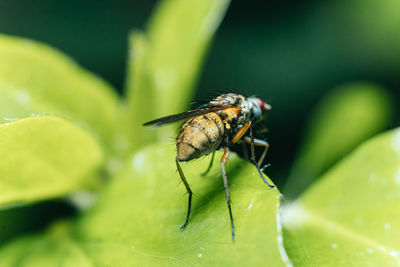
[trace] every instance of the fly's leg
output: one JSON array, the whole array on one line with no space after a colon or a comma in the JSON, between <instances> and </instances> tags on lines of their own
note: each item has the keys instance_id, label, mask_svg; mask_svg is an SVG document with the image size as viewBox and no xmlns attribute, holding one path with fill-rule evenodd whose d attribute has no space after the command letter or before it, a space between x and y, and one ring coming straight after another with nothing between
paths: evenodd
<instances>
[{"instance_id":1,"label":"fly's leg","mask_svg":"<svg viewBox=\"0 0 400 267\"><path fill-rule=\"evenodd\" d=\"M248 151L245 143L242 143L243 154L243 158L247 161L249 160Z\"/></svg>"},{"instance_id":2,"label":"fly's leg","mask_svg":"<svg viewBox=\"0 0 400 267\"><path fill-rule=\"evenodd\" d=\"M257 165L260 169L262 165L266 155L269 147L269 143L263 140L254 138L253 141L254 145L257 146L264 147L264 150L257 164ZM251 144L251 138L246 136L242 140L247 143L250 144Z\"/></svg>"},{"instance_id":3,"label":"fly's leg","mask_svg":"<svg viewBox=\"0 0 400 267\"><path fill-rule=\"evenodd\" d=\"M265 149L261 158L260 159L259 163L257 163L255 158L254 143L255 145L254 137L252 129L251 122L249 121L241 127L231 141L233 144L239 141L247 131L249 128L250 130L250 136L251 156L251 162L255 165L260 176L263 180L270 188L274 188L275 186L268 183L268 182L263 175L261 170L260 169L259 165L262 165L260 164L264 159L265 155L267 152L269 145L269 144L265 142ZM246 142L246 137L244 139Z\"/></svg>"},{"instance_id":4,"label":"fly's leg","mask_svg":"<svg viewBox=\"0 0 400 267\"><path fill-rule=\"evenodd\" d=\"M206 176L210 170L212 166L214 160L215 152L216 151L213 151L210 163L206 171L200 175L202 176Z\"/></svg>"},{"instance_id":5,"label":"fly's leg","mask_svg":"<svg viewBox=\"0 0 400 267\"><path fill-rule=\"evenodd\" d=\"M274 188L275 186L270 184L265 178L259 166L256 161L255 157L254 144L254 137L252 129L252 126L250 125L250 137L251 155L251 160L254 164L255 165L260 176L262 178L266 185L270 187L270 188ZM269 145L267 147L266 145L266 150L264 151L266 154L266 151Z\"/></svg>"},{"instance_id":6,"label":"fly's leg","mask_svg":"<svg viewBox=\"0 0 400 267\"><path fill-rule=\"evenodd\" d=\"M188 223L189 218L191 209L191 205L192 195L193 194L188 183L189 182L187 182L182 170L178 161L178 159L176 159L176 163L177 167L180 177L186 188L188 195L189 193L188 202L188 206L186 219L184 223L180 228L182 230L185 228Z\"/></svg>"},{"instance_id":7,"label":"fly's leg","mask_svg":"<svg viewBox=\"0 0 400 267\"><path fill-rule=\"evenodd\" d=\"M240 141L241 139L247 131L250 126L251 123L249 122L247 122L240 128L233 138L232 137L231 143L234 144ZM245 160L248 160L248 154L246 145L243 142L242 145L243 153Z\"/></svg>"},{"instance_id":8,"label":"fly's leg","mask_svg":"<svg viewBox=\"0 0 400 267\"><path fill-rule=\"evenodd\" d=\"M229 155L229 151L228 147L225 146L224 149L224 153L221 159L221 166L223 179L226 196L226 201L228 206L231 224L231 229L232 237L233 241L235 239L234 228L233 217L230 202L231 204L230 198L230 194L229 190L227 177L225 168L225 164L227 160Z\"/></svg>"},{"instance_id":9,"label":"fly's leg","mask_svg":"<svg viewBox=\"0 0 400 267\"><path fill-rule=\"evenodd\" d=\"M247 131L249 128L251 124L252 123L248 122L244 124L238 131L232 139L231 142L233 144L237 143L243 136Z\"/></svg>"}]
</instances>

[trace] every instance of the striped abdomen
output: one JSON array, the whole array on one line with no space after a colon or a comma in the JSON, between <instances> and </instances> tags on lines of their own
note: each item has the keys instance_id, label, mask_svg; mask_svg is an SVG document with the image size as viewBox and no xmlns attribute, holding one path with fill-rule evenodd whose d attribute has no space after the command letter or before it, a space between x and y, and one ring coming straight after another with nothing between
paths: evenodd
<instances>
[{"instance_id":1,"label":"striped abdomen","mask_svg":"<svg viewBox=\"0 0 400 267\"><path fill-rule=\"evenodd\" d=\"M217 149L220 145L224 136L225 130L224 124L220 116L215 113L210 113L203 115L194 117L186 121L183 125L177 139L177 159L180 161L186 161L206 155Z\"/></svg>"}]
</instances>

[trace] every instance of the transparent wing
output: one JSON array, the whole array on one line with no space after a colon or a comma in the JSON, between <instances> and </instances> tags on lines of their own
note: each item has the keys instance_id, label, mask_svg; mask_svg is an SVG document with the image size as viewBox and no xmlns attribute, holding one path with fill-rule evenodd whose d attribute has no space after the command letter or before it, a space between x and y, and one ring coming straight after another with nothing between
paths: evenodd
<instances>
[{"instance_id":1,"label":"transparent wing","mask_svg":"<svg viewBox=\"0 0 400 267\"><path fill-rule=\"evenodd\" d=\"M212 112L214 112L232 107L232 105L227 105L223 106L213 107L208 108L204 108L192 110L177 114L171 115L153 120L145 123L144 122L143 126L151 126L152 128L161 126L165 124L176 122L183 120L186 120L193 117L206 114Z\"/></svg>"}]
</instances>

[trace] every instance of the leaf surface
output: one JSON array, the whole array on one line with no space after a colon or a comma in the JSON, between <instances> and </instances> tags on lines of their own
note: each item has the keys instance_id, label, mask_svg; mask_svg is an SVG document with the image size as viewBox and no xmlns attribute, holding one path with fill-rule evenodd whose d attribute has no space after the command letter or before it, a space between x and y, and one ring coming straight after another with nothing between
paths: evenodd
<instances>
[{"instance_id":1,"label":"leaf surface","mask_svg":"<svg viewBox=\"0 0 400 267\"><path fill-rule=\"evenodd\" d=\"M169 144L155 144L138 152L112 181L102 194L98 203L87 213L67 227L56 225L42 236L31 236L15 240L0 249L0 264L19 262L22 265L38 262L50 265L82 262L84 266L101 266L114 265L123 266L142 265L161 266L175 264L181 266L193 265L236 266L250 265L255 266L284 266L279 250L278 241L280 236L277 224L277 211L279 204L279 192L268 188L259 177L254 166L233 155L227 165L227 172L230 183L233 213L237 240L231 241L230 224L219 164L214 164L209 174L203 178L200 173L208 167L209 157L182 165L183 169L194 193L192 215L188 226L183 232L178 229L185 219L187 200L184 185L179 183L179 178L174 161L175 147ZM20 260L19 256L29 254ZM219 151L216 156L222 156Z\"/></svg>"},{"instance_id":2,"label":"leaf surface","mask_svg":"<svg viewBox=\"0 0 400 267\"><path fill-rule=\"evenodd\" d=\"M362 145L325 175L302 195L297 201L285 207L283 211L284 236L285 246L289 256L295 265L322 266L398 266L400 262L400 219L399 215L400 191L400 129L396 129L373 138Z\"/></svg>"},{"instance_id":3,"label":"leaf surface","mask_svg":"<svg viewBox=\"0 0 400 267\"><path fill-rule=\"evenodd\" d=\"M103 162L103 153L99 145L89 133L67 121L56 117L48 116L42 116L23 119L13 122L0 125L0 177L0 205L22 203L36 202L40 200L64 196L76 190L81 190L97 182L98 177L97 172Z\"/></svg>"},{"instance_id":4,"label":"leaf surface","mask_svg":"<svg viewBox=\"0 0 400 267\"><path fill-rule=\"evenodd\" d=\"M118 121L118 99L114 89L110 87L107 83L80 67L68 57L51 47L31 40L3 35L0 36L0 123L29 116L33 113L43 115L56 115L71 120L88 129L98 138L105 147L111 150L118 149L116 146L115 127Z\"/></svg>"}]
</instances>

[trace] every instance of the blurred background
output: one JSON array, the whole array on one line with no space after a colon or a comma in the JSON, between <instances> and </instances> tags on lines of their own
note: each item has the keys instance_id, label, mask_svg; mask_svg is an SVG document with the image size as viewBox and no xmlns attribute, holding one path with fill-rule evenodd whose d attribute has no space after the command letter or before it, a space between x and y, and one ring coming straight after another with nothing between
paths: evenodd
<instances>
[{"instance_id":1,"label":"blurred background","mask_svg":"<svg viewBox=\"0 0 400 267\"><path fill-rule=\"evenodd\" d=\"M331 89L350 81L371 81L387 88L395 100L400 97L400 2L393 0L358 0L324 1L254 0L250 1L233 1L208 53L197 87L195 100L203 100L216 95L216 92L238 90L248 95L256 95L272 105L267 121L267 139L271 145L267 161L273 165L267 171L270 177L286 177L289 173L307 119L319 100ZM83 66L108 81L122 94L125 80L128 32L135 28L144 29L157 0L117 1L88 1L12 0L0 0L0 33L31 38L54 46L72 57ZM398 115L387 127L391 128L398 125Z\"/></svg>"}]
</instances>

